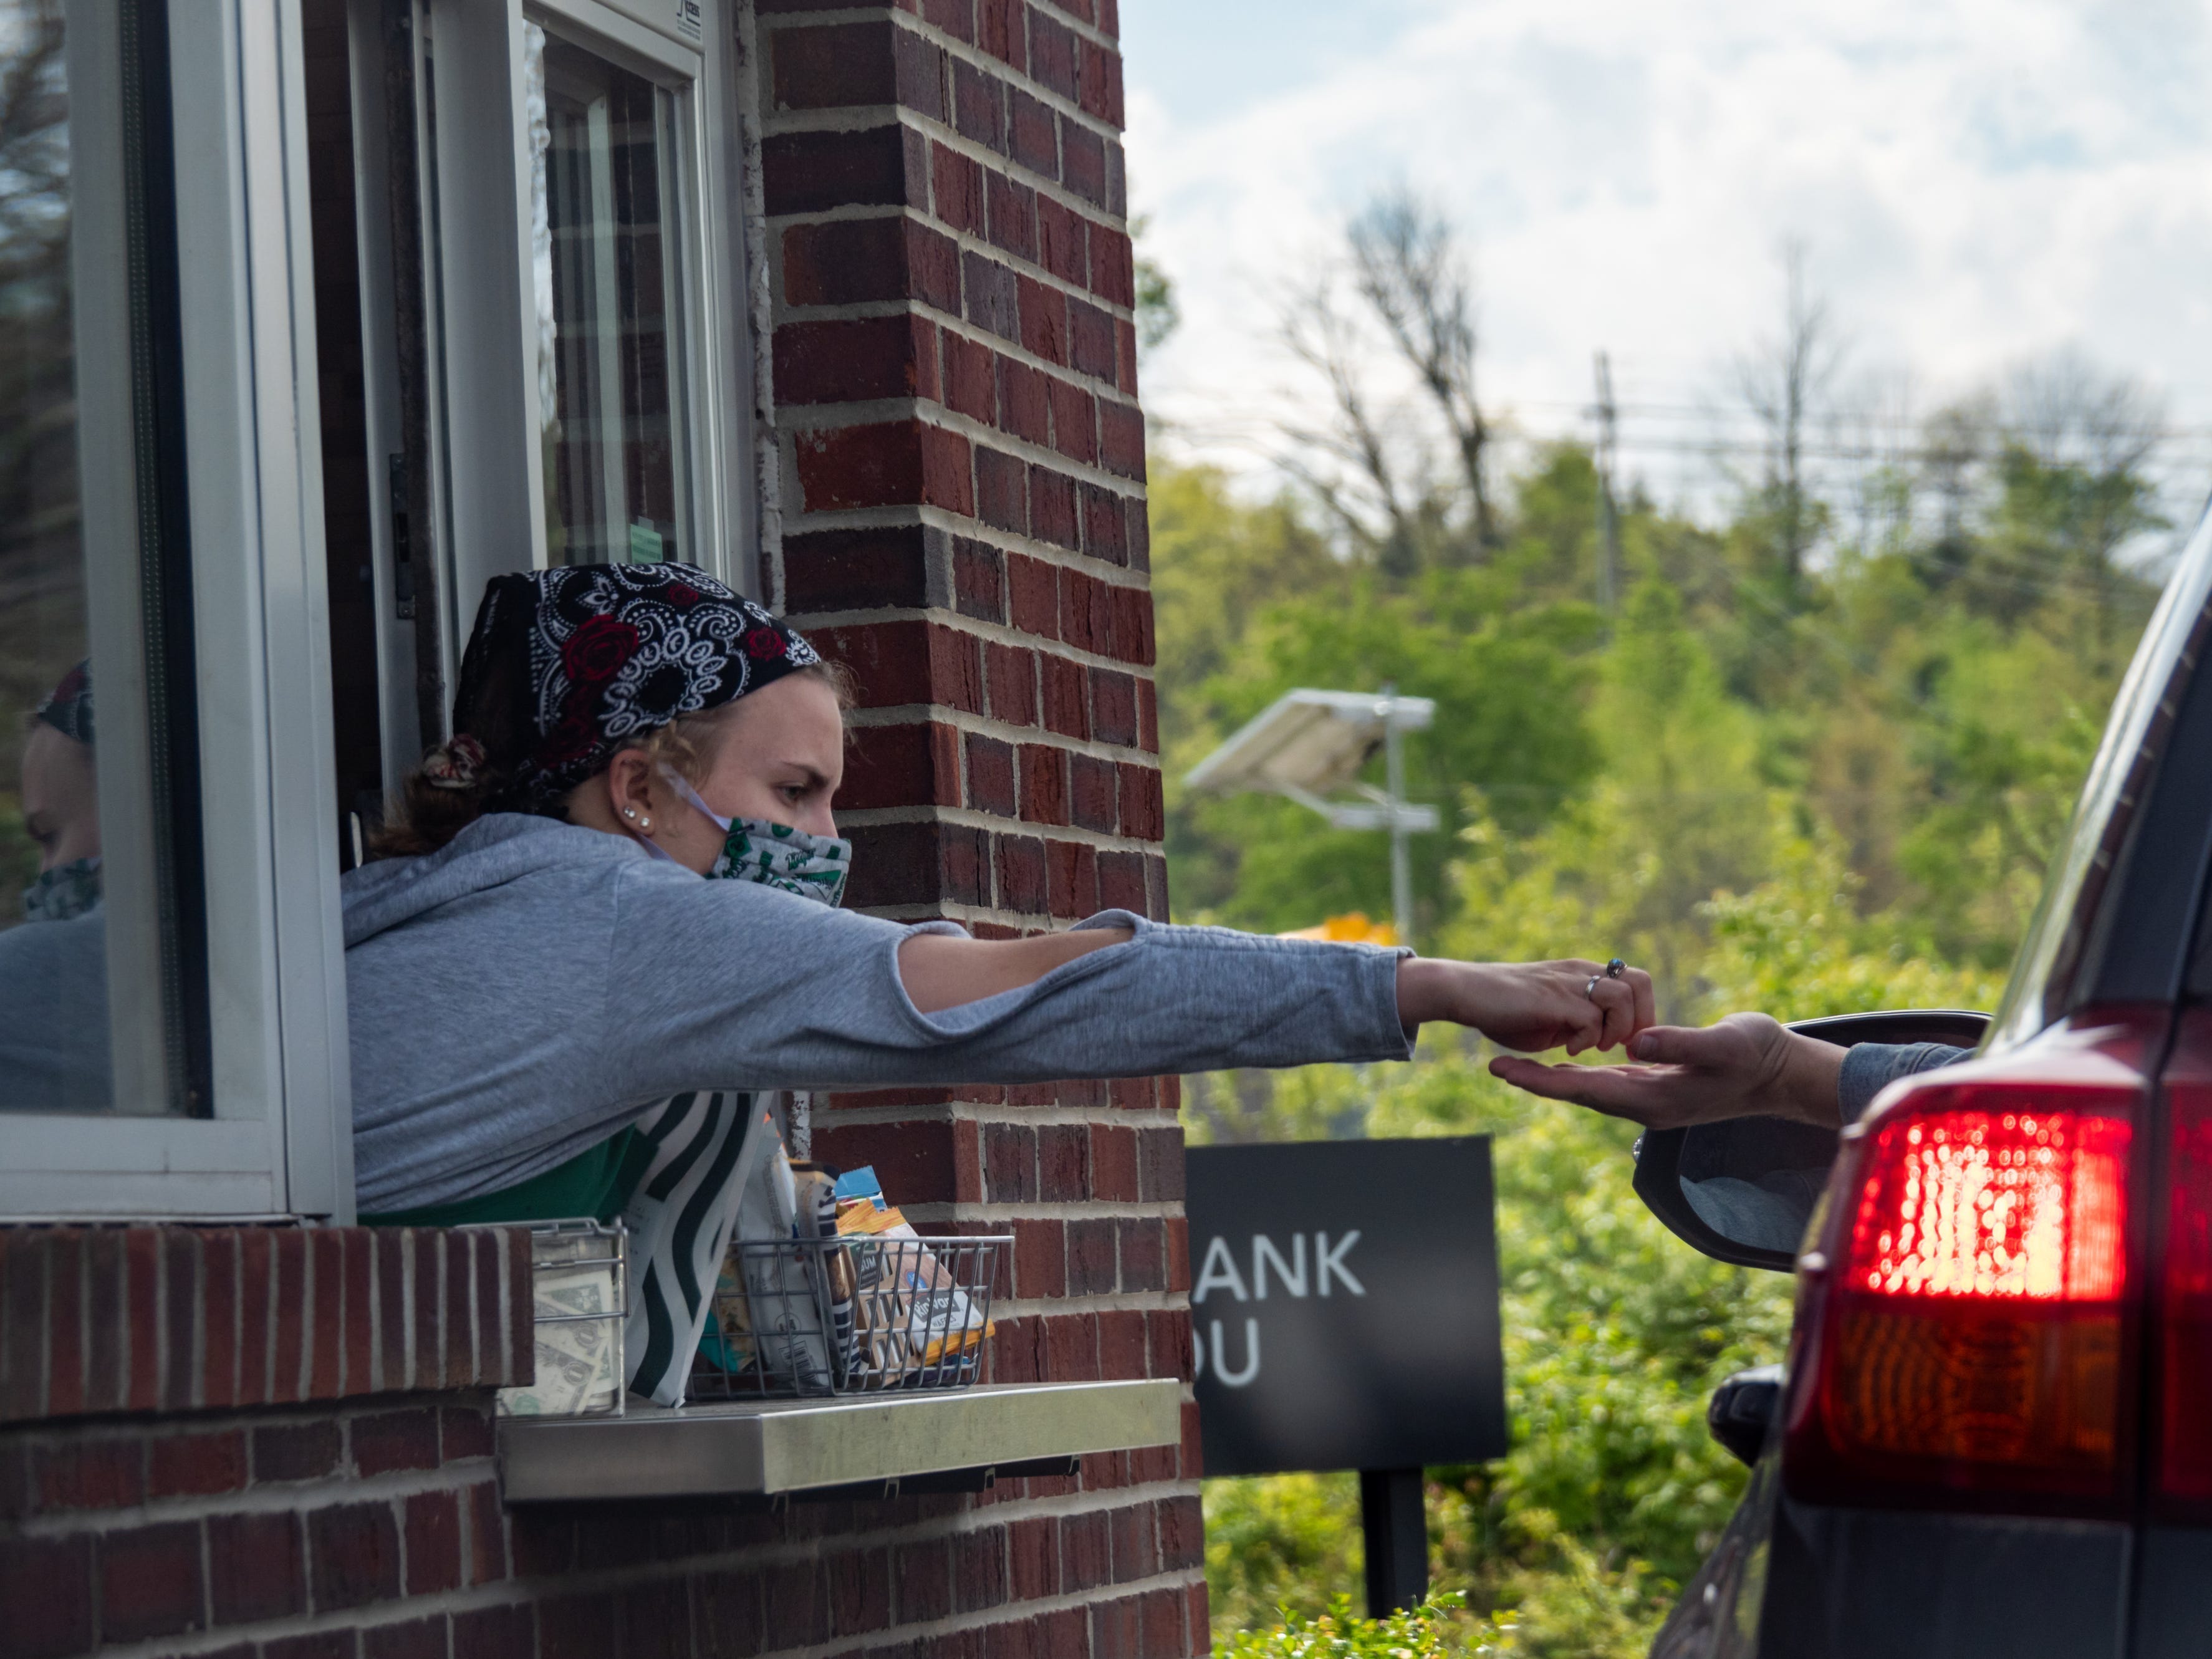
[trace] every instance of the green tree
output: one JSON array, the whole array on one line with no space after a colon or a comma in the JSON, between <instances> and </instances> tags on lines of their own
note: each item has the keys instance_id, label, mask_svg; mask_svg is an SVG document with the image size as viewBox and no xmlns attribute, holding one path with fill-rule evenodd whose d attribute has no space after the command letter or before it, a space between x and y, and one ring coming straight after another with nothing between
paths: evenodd
<instances>
[{"instance_id":1,"label":"green tree","mask_svg":"<svg viewBox=\"0 0 2212 1659\"><path fill-rule=\"evenodd\" d=\"M1172 281L1163 267L1141 247L1150 223L1147 217L1140 216L1131 223L1131 233L1140 246L1134 261L1135 323L1139 347L1149 350L1164 343L1181 325L1181 314Z\"/></svg>"},{"instance_id":2,"label":"green tree","mask_svg":"<svg viewBox=\"0 0 2212 1659\"><path fill-rule=\"evenodd\" d=\"M1586 782L1598 763L1585 708L1598 623L1586 604L1522 605L1519 580L1504 570L1432 571L1404 591L1339 560L1291 503L1241 504L1216 471L1163 468L1154 474L1152 541L1172 889L1178 912L1277 930L1310 925L1333 913L1389 911L1388 854L1377 836L1333 830L1302 807L1269 797L1191 798L1180 780L1210 750L1283 692L1298 685L1370 691L1386 684L1438 701L1436 726L1408 741L1408 788L1445 811L1447 833L1416 840L1416 884L1425 920L1437 916L1450 845L1469 787L1484 791L1510 823L1535 823Z\"/></svg>"},{"instance_id":3,"label":"green tree","mask_svg":"<svg viewBox=\"0 0 2212 1659\"><path fill-rule=\"evenodd\" d=\"M1339 598L1287 598L1261 615L1236 657L1200 694L1210 738L1225 734L1295 686L1370 691L1386 684L1437 702L1432 727L1407 738L1407 781L1412 798L1439 805L1446 830L1413 841L1417 924L1425 930L1441 914L1452 833L1463 820L1469 791L1494 801L1498 814L1517 825L1540 823L1593 775L1599 758L1585 708L1596 617L1585 605L1510 609L1510 580L1497 572L1435 572L1402 595L1363 576ZM1198 895L1229 921L1280 932L1355 908L1387 915L1391 908L1387 843L1376 833L1333 830L1305 809L1273 797L1191 798L1177 787L1170 801L1193 839L1228 851L1215 868L1234 879L1227 893Z\"/></svg>"}]
</instances>

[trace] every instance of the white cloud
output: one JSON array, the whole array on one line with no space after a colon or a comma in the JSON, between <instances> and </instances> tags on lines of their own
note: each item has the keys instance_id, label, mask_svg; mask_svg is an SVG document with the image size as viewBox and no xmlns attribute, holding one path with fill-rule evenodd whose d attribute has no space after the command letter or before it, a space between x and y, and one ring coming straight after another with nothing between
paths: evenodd
<instances>
[{"instance_id":1,"label":"white cloud","mask_svg":"<svg viewBox=\"0 0 2212 1659\"><path fill-rule=\"evenodd\" d=\"M1698 0L1661 7L1629 0L1443 0L1416 11L1376 7L1371 40L1339 26L1324 52L1245 53L1206 0L1126 0L1134 205L1152 218L1147 248L1177 282L1185 324L1147 367L1147 401L1194 445L1252 462L1222 435L1258 429L1297 392L1268 335L1269 291L1333 242L1345 216L1377 187L1403 181L1447 208L1471 235L1477 259L1489 385L1533 429L1565 429L1589 391L1591 351L1610 348L1625 402L1685 404L1711 389L1717 365L1769 327L1779 305L1775 249L1798 237L1862 367L1910 369L1924 401L1990 377L2008 363L2070 343L2167 392L2179 422L2212 422L2212 125L2199 93L2212 49L2197 9L2154 0L2093 5L2049 0ZM1244 0L1245 30L1301 29L1305 0L1270 9ZM1667 488L1688 464L1638 449L1633 421L1624 432L1631 464ZM2188 454L2203 475L2212 441Z\"/></svg>"}]
</instances>

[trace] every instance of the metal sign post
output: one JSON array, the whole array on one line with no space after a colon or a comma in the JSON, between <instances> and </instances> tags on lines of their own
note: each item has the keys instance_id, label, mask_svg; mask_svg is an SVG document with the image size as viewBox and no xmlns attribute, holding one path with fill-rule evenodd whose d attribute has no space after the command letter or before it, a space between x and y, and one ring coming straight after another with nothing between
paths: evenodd
<instances>
[{"instance_id":1,"label":"metal sign post","mask_svg":"<svg viewBox=\"0 0 2212 1659\"><path fill-rule=\"evenodd\" d=\"M1422 1468L1362 1470L1359 1476L1367 1601L1370 1617L1381 1618L1395 1610L1416 1606L1428 1595L1429 1577Z\"/></svg>"},{"instance_id":2,"label":"metal sign post","mask_svg":"<svg viewBox=\"0 0 2212 1659\"><path fill-rule=\"evenodd\" d=\"M1190 1148L1187 1209L1194 1273L1191 1297L1204 1468L1212 1475L1343 1469L1360 1470L1370 1610L1377 1616L1421 1600L1428 1583L1421 1471L1425 1465L1490 1460L1507 1450L1490 1146L1487 1136Z\"/></svg>"}]
</instances>

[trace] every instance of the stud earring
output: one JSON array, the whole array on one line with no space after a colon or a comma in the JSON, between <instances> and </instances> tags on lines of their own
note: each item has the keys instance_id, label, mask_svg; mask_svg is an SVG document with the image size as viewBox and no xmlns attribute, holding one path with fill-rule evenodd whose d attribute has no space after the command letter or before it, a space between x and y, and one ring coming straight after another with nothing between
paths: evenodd
<instances>
[{"instance_id":1,"label":"stud earring","mask_svg":"<svg viewBox=\"0 0 2212 1659\"><path fill-rule=\"evenodd\" d=\"M634 820L638 817L636 811L634 807L624 807L623 815L627 818Z\"/></svg>"},{"instance_id":2,"label":"stud earring","mask_svg":"<svg viewBox=\"0 0 2212 1659\"><path fill-rule=\"evenodd\" d=\"M652 827L652 821L648 817L641 821L640 829L645 832L649 833Z\"/></svg>"}]
</instances>

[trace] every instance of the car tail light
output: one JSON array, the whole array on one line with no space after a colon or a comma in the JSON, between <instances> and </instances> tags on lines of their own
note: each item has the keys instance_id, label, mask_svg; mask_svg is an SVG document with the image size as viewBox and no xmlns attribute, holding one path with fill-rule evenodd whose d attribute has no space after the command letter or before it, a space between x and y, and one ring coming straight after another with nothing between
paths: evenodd
<instances>
[{"instance_id":1,"label":"car tail light","mask_svg":"<svg viewBox=\"0 0 2212 1659\"><path fill-rule=\"evenodd\" d=\"M2169 1130L2164 1268L2159 1298L2160 1390L2158 1485L2162 1508L2202 1521L2212 1508L2212 1415L2204 1404L2212 1395L2212 1012L2195 1009L2184 1014L2165 1078Z\"/></svg>"},{"instance_id":2,"label":"car tail light","mask_svg":"<svg viewBox=\"0 0 2212 1659\"><path fill-rule=\"evenodd\" d=\"M2130 1188L2146 1044L2140 1020L2053 1034L2000 1060L1947 1070L1898 1089L1844 1138L1819 1248L1806 1256L1784 1448L1785 1475L1793 1494L1814 1501L2100 1512L2121 1500L2127 1460ZM2208 1257L2206 1311L2212 1316L2212 1257Z\"/></svg>"}]
</instances>

